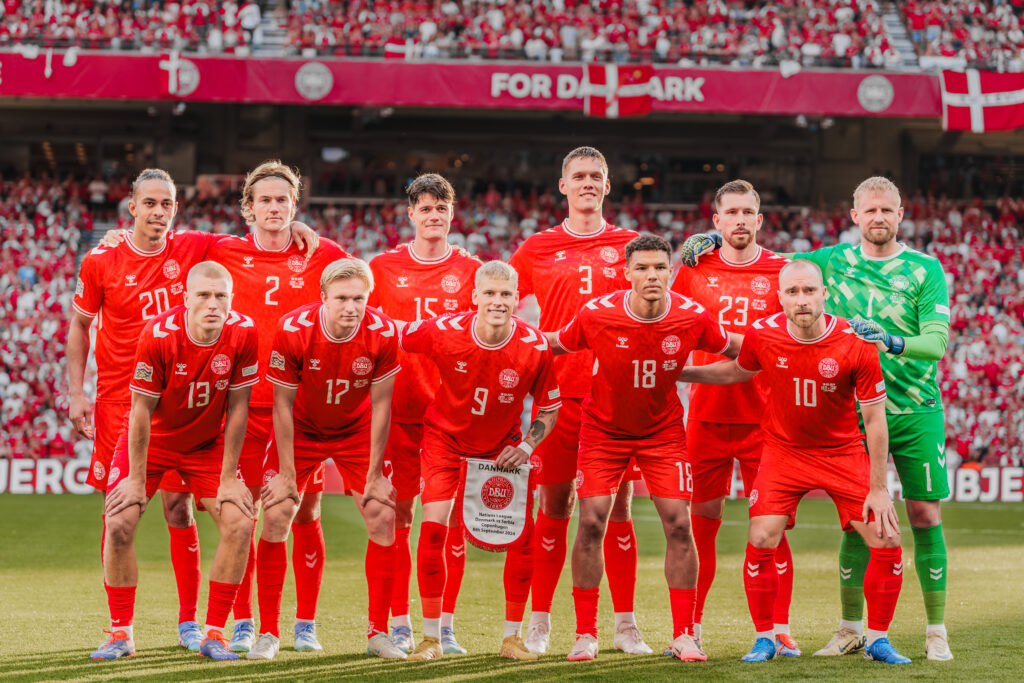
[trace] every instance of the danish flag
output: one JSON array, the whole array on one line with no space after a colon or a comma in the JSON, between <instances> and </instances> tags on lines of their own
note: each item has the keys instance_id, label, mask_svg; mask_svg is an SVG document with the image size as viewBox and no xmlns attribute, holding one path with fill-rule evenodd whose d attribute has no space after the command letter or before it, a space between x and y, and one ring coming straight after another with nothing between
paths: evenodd
<instances>
[{"instance_id":1,"label":"danish flag","mask_svg":"<svg viewBox=\"0 0 1024 683\"><path fill-rule=\"evenodd\" d=\"M1024 126L1024 73L1001 73L968 69L963 72L943 71L940 81L942 106L942 124L944 130L967 130L977 133L999 130L1012 130Z\"/></svg>"},{"instance_id":2,"label":"danish flag","mask_svg":"<svg viewBox=\"0 0 1024 683\"><path fill-rule=\"evenodd\" d=\"M613 65L589 64L585 66L584 81L584 113L589 116L612 118L650 114L652 105L651 83L654 73L653 65Z\"/></svg>"}]
</instances>

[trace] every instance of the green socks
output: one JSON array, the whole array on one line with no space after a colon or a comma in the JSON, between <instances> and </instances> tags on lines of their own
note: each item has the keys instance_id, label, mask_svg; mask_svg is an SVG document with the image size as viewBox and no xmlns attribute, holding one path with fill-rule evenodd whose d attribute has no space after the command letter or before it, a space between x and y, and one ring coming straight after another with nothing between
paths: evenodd
<instances>
[{"instance_id":1,"label":"green socks","mask_svg":"<svg viewBox=\"0 0 1024 683\"><path fill-rule=\"evenodd\" d=\"M928 624L933 625L943 624L946 595L947 551L941 524L930 528L912 528L915 546L914 551L915 565L922 591Z\"/></svg>"},{"instance_id":2,"label":"green socks","mask_svg":"<svg viewBox=\"0 0 1024 683\"><path fill-rule=\"evenodd\" d=\"M858 532L854 531L844 533L839 555L840 575L840 592L843 620L856 622L863 620L864 604L864 594L863 590L864 576L870 556L869 549Z\"/></svg>"}]
</instances>

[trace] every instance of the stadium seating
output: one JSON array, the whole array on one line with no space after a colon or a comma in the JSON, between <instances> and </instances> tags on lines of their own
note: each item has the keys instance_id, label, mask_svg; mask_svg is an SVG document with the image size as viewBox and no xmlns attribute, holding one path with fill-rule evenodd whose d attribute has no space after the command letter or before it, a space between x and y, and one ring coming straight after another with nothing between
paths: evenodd
<instances>
[{"instance_id":1,"label":"stadium seating","mask_svg":"<svg viewBox=\"0 0 1024 683\"><path fill-rule=\"evenodd\" d=\"M1024 61L1021 51L1024 46L1024 34L1020 24L1021 5L1015 2L982 3L965 0L949 0L942 2L927 0L909 0L902 5L905 21L911 40L915 43L920 54L930 57L963 58L967 65L1017 71L1024 70Z\"/></svg>"}]
</instances>

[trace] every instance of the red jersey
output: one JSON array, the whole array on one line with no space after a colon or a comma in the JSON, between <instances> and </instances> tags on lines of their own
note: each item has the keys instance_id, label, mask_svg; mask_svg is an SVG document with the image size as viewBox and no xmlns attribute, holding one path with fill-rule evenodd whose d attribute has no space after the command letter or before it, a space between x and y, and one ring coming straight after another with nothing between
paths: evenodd
<instances>
[{"instance_id":1,"label":"red jersey","mask_svg":"<svg viewBox=\"0 0 1024 683\"><path fill-rule=\"evenodd\" d=\"M339 259L350 257L339 245L328 239L321 239L318 248L309 259L290 239L284 249L271 251L262 247L255 232L243 237L231 236L215 244L210 250L208 257L226 267L233 278L233 295L232 308L253 318L259 331L259 358L268 359L276 328L283 314L305 304L320 301L320 277L327 265ZM262 382L253 389L251 406L269 407L273 405L273 391L269 383Z\"/></svg>"},{"instance_id":2,"label":"red jersey","mask_svg":"<svg viewBox=\"0 0 1024 683\"><path fill-rule=\"evenodd\" d=\"M471 308L475 274L482 263L462 248L450 247L445 255L435 260L422 259L415 254L411 244L406 244L374 258L369 264L374 275L375 287L369 298L369 304L378 307L394 319L407 322L420 321L440 315L462 312ZM398 351L402 370L395 383L392 417L394 422L422 423L427 408L434 397L440 384L440 375L435 365L425 357Z\"/></svg>"},{"instance_id":3,"label":"red jersey","mask_svg":"<svg viewBox=\"0 0 1024 683\"><path fill-rule=\"evenodd\" d=\"M691 298L707 308L711 316L728 332L744 334L754 321L782 311L778 296L778 273L789 260L759 246L756 256L743 264L725 260L720 250L702 256L696 268L681 267L672 285L672 290ZM764 410L763 390L760 379L755 378L753 382L729 385L693 384L690 389L689 419L716 423L759 424ZM695 350L692 361L695 366L704 365L724 360L722 356Z\"/></svg>"},{"instance_id":4,"label":"red jersey","mask_svg":"<svg viewBox=\"0 0 1024 683\"><path fill-rule=\"evenodd\" d=\"M228 391L254 385L259 381L256 328L252 319L232 310L219 337L212 342L199 343L189 334L186 321L187 308L178 306L156 317L147 324L139 341L130 383L130 391L160 399L151 421L150 448L184 454L208 448L220 437L226 412Z\"/></svg>"},{"instance_id":5,"label":"red jersey","mask_svg":"<svg viewBox=\"0 0 1024 683\"><path fill-rule=\"evenodd\" d=\"M549 345L540 330L514 317L511 335L504 342L491 346L479 339L475 331L476 313L465 313L454 316L436 318L408 326L400 342L406 352L426 354L436 365L443 381L424 418L424 439L438 442L444 451L457 455L471 457L496 455L504 445L519 442L524 399L530 393L538 410L553 410L562 405Z\"/></svg>"},{"instance_id":6,"label":"red jersey","mask_svg":"<svg viewBox=\"0 0 1024 683\"><path fill-rule=\"evenodd\" d=\"M629 289L589 301L571 322L558 332L559 344L569 352L591 348L595 358L591 388L583 402L581 423L591 425L614 439L649 438L677 425L681 429L684 411L678 396L676 380L691 351L698 349L714 353L722 353L729 344L729 337L701 305L688 298L673 292L667 293L668 305L662 317L649 320L638 318L628 307Z\"/></svg>"},{"instance_id":7,"label":"red jersey","mask_svg":"<svg viewBox=\"0 0 1024 683\"><path fill-rule=\"evenodd\" d=\"M808 341L797 339L790 334L785 314L780 313L753 323L745 338L737 362L741 368L762 373L768 391L764 426L767 444L800 456L808 455L823 456L863 452L862 435L858 426L857 401L866 406L886 400L886 392L878 355L874 346L856 338L845 319L826 314L826 331L820 338Z\"/></svg>"},{"instance_id":8,"label":"red jersey","mask_svg":"<svg viewBox=\"0 0 1024 683\"><path fill-rule=\"evenodd\" d=\"M148 321L182 303L187 274L192 266L204 260L209 248L220 236L209 233L187 231L168 233L162 249L154 252L142 252L128 238L115 247L97 247L91 250L82 261L72 306L77 312L90 318L98 317L95 352L97 367L97 401L130 402L129 383L132 377L134 359L142 331Z\"/></svg>"},{"instance_id":9,"label":"red jersey","mask_svg":"<svg viewBox=\"0 0 1024 683\"><path fill-rule=\"evenodd\" d=\"M367 306L364 318L353 332L343 340L332 336L327 327L323 305L318 302L300 307L283 316L276 328L266 379L275 384L298 390L293 410L295 430L314 440L334 440L369 428L371 420L370 386L395 375L400 369L397 358L397 325L377 309Z\"/></svg>"},{"instance_id":10,"label":"red jersey","mask_svg":"<svg viewBox=\"0 0 1024 683\"><path fill-rule=\"evenodd\" d=\"M541 311L539 325L542 330L555 331L569 323L585 303L594 298L629 287L623 272L625 264L624 247L639 233L604 223L598 232L582 235L571 230L567 220L560 225L533 235L523 242L508 262L518 271L520 297L536 294ZM555 357L555 364L563 397L583 398L589 389L593 361L590 351Z\"/></svg>"}]
</instances>

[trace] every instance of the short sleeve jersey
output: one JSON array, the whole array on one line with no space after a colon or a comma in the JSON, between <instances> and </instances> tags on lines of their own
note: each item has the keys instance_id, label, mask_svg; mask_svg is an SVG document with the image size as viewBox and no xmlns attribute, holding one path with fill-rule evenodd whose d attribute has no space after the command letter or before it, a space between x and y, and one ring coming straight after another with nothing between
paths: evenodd
<instances>
[{"instance_id":1,"label":"short sleeve jersey","mask_svg":"<svg viewBox=\"0 0 1024 683\"><path fill-rule=\"evenodd\" d=\"M778 273L789 260L759 246L756 256L744 263L728 261L719 250L703 256L695 268L681 267L672 285L672 290L695 300L707 309L712 318L728 332L744 334L755 320L782 311L778 296ZM690 391L689 419L715 423L759 424L765 407L759 380L755 378L754 382L729 385L692 384ZM723 360L722 356L696 350L691 358L694 365L704 365Z\"/></svg>"},{"instance_id":2,"label":"short sleeve jersey","mask_svg":"<svg viewBox=\"0 0 1024 683\"><path fill-rule=\"evenodd\" d=\"M520 297L535 293L541 310L539 324L541 330L556 331L566 325L590 299L628 287L623 271L625 264L625 245L639 234L605 223L598 232L587 234L575 233L566 222L531 236L514 253L509 262L518 272ZM589 350L580 353L555 357L555 364L563 397L583 398L589 389L593 360Z\"/></svg>"},{"instance_id":3,"label":"short sleeve jersey","mask_svg":"<svg viewBox=\"0 0 1024 683\"><path fill-rule=\"evenodd\" d=\"M233 279L233 308L253 318L259 332L259 358L265 361L269 356L274 335L282 315L302 305L320 301L320 277L325 267L336 260L351 256L330 239L321 239L317 250L309 257L291 241L281 250L268 250L261 245L255 232L243 237L233 236L219 242L212 247L208 256L227 268ZM262 382L254 387L251 406L268 407L273 405L272 385ZM260 370L265 372L265 364Z\"/></svg>"},{"instance_id":4,"label":"short sleeve jersey","mask_svg":"<svg viewBox=\"0 0 1024 683\"><path fill-rule=\"evenodd\" d=\"M409 324L400 344L405 351L425 355L435 363L441 375L441 385L425 416L425 442L434 443L449 453L464 457L495 456L504 445L519 442L524 399L530 393L538 410L554 410L562 405L550 347L541 331L518 318L514 318L510 337L497 345L488 345L476 333L476 313L466 313Z\"/></svg>"},{"instance_id":5,"label":"short sleeve jersey","mask_svg":"<svg viewBox=\"0 0 1024 683\"><path fill-rule=\"evenodd\" d=\"M91 250L82 261L73 302L75 312L90 318L98 318L95 351L97 370L97 400L104 402L130 402L129 384L133 371L133 363L141 334L148 321L182 303L186 277L192 266L204 260L210 247L221 236L200 232L168 232L162 249L152 252L140 251L129 238L112 248L99 246Z\"/></svg>"},{"instance_id":6,"label":"short sleeve jersey","mask_svg":"<svg viewBox=\"0 0 1024 683\"><path fill-rule=\"evenodd\" d=\"M946 278L938 259L902 245L898 253L883 260L864 256L860 245L839 244L804 254L795 254L793 258L803 258L813 261L821 268L829 295L826 307L830 313L847 318L859 315L880 323L888 333L906 336L918 336L923 323L934 321L950 324L949 298ZM941 411L941 396L937 377L939 364L935 361L917 360L882 353L881 365L889 390L885 411L891 414L927 413Z\"/></svg>"},{"instance_id":7,"label":"short sleeve jersey","mask_svg":"<svg viewBox=\"0 0 1024 683\"><path fill-rule=\"evenodd\" d=\"M321 440L339 439L369 428L371 419L370 386L385 380L400 371L397 355L397 327L392 320L376 309L367 306L363 319L355 330L345 339L334 338L328 330L324 307L318 302L297 308L281 318L277 327L269 358L267 378L272 383L297 390L293 411L295 429L309 438Z\"/></svg>"},{"instance_id":8,"label":"short sleeve jersey","mask_svg":"<svg viewBox=\"0 0 1024 683\"><path fill-rule=\"evenodd\" d=\"M161 399L151 421L150 447L175 453L186 454L209 447L220 437L226 412L228 391L255 385L259 380L257 331L252 319L232 310L219 337L214 341L202 343L193 338L186 323L187 309L183 306L178 306L156 317L147 324L140 338L130 381L130 391Z\"/></svg>"},{"instance_id":9,"label":"short sleeve jersey","mask_svg":"<svg viewBox=\"0 0 1024 683\"><path fill-rule=\"evenodd\" d=\"M582 407L582 422L607 434L610 439L657 438L667 430L682 429L683 411L676 387L677 378L690 353L697 349L712 353L723 353L729 342L728 335L710 316L705 308L691 299L673 292L666 293L667 305L664 315L655 319L641 319L628 306L630 290L623 290L589 301L569 324L558 332L558 343L570 353L589 348L594 353L593 381Z\"/></svg>"},{"instance_id":10,"label":"short sleeve jersey","mask_svg":"<svg viewBox=\"0 0 1024 683\"><path fill-rule=\"evenodd\" d=\"M471 308L475 274L482 263L462 248L449 247L448 252L439 259L431 260L421 258L414 252L411 242L376 257L369 263L376 283L368 302L396 320L410 322L466 311ZM398 351L402 372L396 379L391 419L397 422L422 423L426 410L436 393L440 382L440 375L435 365L427 357Z\"/></svg>"},{"instance_id":11,"label":"short sleeve jersey","mask_svg":"<svg viewBox=\"0 0 1024 683\"><path fill-rule=\"evenodd\" d=\"M765 423L766 443L800 456L809 455L818 456L863 453L862 437L855 404L868 405L886 400L886 390L877 351L873 345L860 340L854 335L845 319L826 314L826 331L816 340L796 339L789 331L785 315L780 313L754 323L745 337L737 362L742 369L761 372L767 392Z\"/></svg>"}]
</instances>

